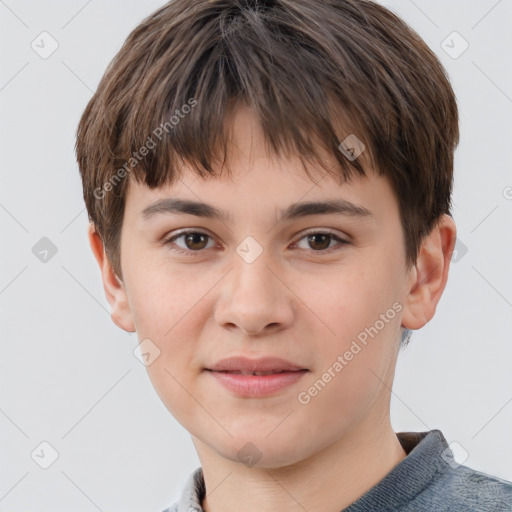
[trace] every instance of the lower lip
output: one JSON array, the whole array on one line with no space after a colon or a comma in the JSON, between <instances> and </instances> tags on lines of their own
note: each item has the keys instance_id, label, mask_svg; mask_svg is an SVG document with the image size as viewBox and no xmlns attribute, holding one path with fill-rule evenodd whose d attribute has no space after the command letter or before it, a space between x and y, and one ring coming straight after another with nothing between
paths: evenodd
<instances>
[{"instance_id":1,"label":"lower lip","mask_svg":"<svg viewBox=\"0 0 512 512\"><path fill-rule=\"evenodd\" d=\"M299 381L308 370L301 371L285 372L276 374L264 375L246 375L213 371L208 371L223 385L231 391L239 395L247 397L262 397L270 395L287 387Z\"/></svg>"}]
</instances>

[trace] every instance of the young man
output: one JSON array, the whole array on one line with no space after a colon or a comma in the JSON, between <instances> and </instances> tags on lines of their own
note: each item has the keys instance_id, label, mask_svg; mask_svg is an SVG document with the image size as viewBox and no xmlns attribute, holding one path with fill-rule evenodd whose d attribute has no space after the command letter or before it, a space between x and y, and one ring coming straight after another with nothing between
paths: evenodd
<instances>
[{"instance_id":1,"label":"young man","mask_svg":"<svg viewBox=\"0 0 512 512\"><path fill-rule=\"evenodd\" d=\"M411 333L431 320L446 284L457 231L450 212L454 150L458 141L458 116L455 96L441 64L416 33L383 6L362 0L211 0L174 0L140 23L114 59L84 113L77 133L77 154L90 221L89 239L101 272L114 323L126 331L137 332L150 379L166 407L191 435L202 465L189 478L180 501L166 510L182 512L287 511L512 511L512 484L456 463L441 431L394 433L390 421L390 397L398 351Z\"/></svg>"}]
</instances>

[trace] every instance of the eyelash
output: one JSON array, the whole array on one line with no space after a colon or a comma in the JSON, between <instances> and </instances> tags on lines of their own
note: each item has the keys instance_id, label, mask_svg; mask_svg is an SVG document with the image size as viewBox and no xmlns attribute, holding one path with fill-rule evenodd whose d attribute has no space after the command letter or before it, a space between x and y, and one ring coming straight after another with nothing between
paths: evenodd
<instances>
[{"instance_id":1,"label":"eyelash","mask_svg":"<svg viewBox=\"0 0 512 512\"><path fill-rule=\"evenodd\" d=\"M206 233L195 230L190 230L188 231L184 231L172 236L164 241L164 245L169 245L169 249L174 252L194 257L205 251L207 249L198 250L196 251L184 249L175 245L173 241L182 237L185 237L191 234L197 234L204 235L211 239L213 238ZM311 249L311 252L318 253L329 253L334 250L334 251L343 249L343 246L351 244L346 240L341 238L333 232L329 230L314 230L304 233L302 236L295 244L299 242L308 236L317 234L328 235L330 236L332 240L339 242L338 247L335 246L327 249L315 251ZM299 249L303 251L308 249Z\"/></svg>"}]
</instances>

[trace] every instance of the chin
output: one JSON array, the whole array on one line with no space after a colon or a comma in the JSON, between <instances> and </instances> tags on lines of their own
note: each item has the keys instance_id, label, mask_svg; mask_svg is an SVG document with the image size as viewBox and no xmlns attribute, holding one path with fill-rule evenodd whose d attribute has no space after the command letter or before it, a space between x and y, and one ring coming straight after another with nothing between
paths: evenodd
<instances>
[{"instance_id":1,"label":"chin","mask_svg":"<svg viewBox=\"0 0 512 512\"><path fill-rule=\"evenodd\" d=\"M220 454L235 462L242 464L249 468L266 469L273 469L285 467L296 463L302 460L301 454L296 449L298 443L289 446L279 442L272 441L266 437L269 433L262 433L261 436L244 436L242 440L234 441L231 445L231 449L225 454Z\"/></svg>"}]
</instances>

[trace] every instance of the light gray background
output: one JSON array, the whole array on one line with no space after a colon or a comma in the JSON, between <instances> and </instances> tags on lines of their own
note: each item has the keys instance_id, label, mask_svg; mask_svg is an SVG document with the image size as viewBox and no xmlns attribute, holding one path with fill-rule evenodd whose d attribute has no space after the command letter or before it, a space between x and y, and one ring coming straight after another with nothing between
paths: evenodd
<instances>
[{"instance_id":1,"label":"light gray background","mask_svg":"<svg viewBox=\"0 0 512 512\"><path fill-rule=\"evenodd\" d=\"M169 414L153 390L144 366L133 356L137 335L123 332L112 323L96 265L86 239L87 220L74 152L75 132L78 120L107 66L133 28L163 2L126 0L49 2L0 0L0 140L1 154L0 221L2 232L0 287L1 326L0 389L0 511L158 511L177 499L187 476L200 465L188 434ZM454 213L461 245L435 317L424 329L414 332L410 345L399 357L392 403L392 420L395 431L441 429L460 458L469 453L465 465L512 481L512 353L511 342L512 320L511 230L512 210L512 78L510 69L512 5L510 0L451 1L399 0L385 3L415 28L446 65L459 101L461 120L461 142L456 154ZM48 59L42 59L30 46L42 31L48 31L60 46ZM46 440L58 453L58 459L47 469L42 469L30 456ZM31 250L42 237L48 237L59 251L44 264ZM441 45L453 54L461 51L463 42L450 34L456 30L470 45L457 59L448 55Z\"/></svg>"}]
</instances>

